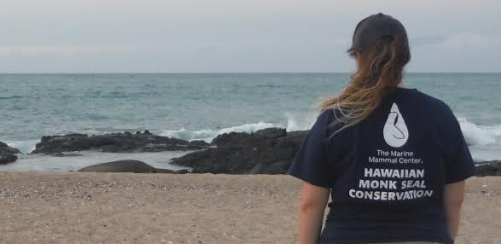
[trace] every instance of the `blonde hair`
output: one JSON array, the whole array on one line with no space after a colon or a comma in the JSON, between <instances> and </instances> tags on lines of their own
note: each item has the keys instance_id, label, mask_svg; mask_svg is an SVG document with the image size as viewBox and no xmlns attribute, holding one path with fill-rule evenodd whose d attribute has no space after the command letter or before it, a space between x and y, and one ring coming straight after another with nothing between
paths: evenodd
<instances>
[{"instance_id":1,"label":"blonde hair","mask_svg":"<svg viewBox=\"0 0 501 244\"><path fill-rule=\"evenodd\" d=\"M374 43L370 49L362 52L352 49L347 50L351 56L359 55L359 63L357 71L351 76L351 80L342 92L338 96L325 99L320 104L320 108L321 112L331 109L335 110L336 119L333 125L341 125L334 134L344 129L355 125L359 123L369 116L380 104L382 99L389 94L391 90L398 86L402 79L404 66L409 62L411 57L408 43L406 38L400 38L396 36L384 36Z\"/></svg>"}]
</instances>

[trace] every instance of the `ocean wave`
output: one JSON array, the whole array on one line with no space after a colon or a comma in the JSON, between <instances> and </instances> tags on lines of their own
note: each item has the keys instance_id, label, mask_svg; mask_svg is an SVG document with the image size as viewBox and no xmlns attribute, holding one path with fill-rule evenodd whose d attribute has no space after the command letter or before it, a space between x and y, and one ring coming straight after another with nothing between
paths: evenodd
<instances>
[{"instance_id":1,"label":"ocean wave","mask_svg":"<svg viewBox=\"0 0 501 244\"><path fill-rule=\"evenodd\" d=\"M194 140L203 140L207 142L211 142L216 137L221 134L233 132L241 132L252 133L259 130L274 127L285 128L288 132L306 130L310 129L316 118L316 114L312 113L307 115L290 113L284 113L287 120L285 123L270 123L264 122L252 123L229 127L225 128L211 129L189 130L185 128L174 130L165 130L159 135L191 141ZM470 146L490 147L494 146L501 145L501 125L480 126L473 123L465 118L459 117L458 119L463 133L467 142ZM41 140L14 141L5 141L8 145L19 150L24 153L29 153L35 149L36 145ZM103 134L103 130L87 130L83 133L94 134Z\"/></svg>"},{"instance_id":2,"label":"ocean wave","mask_svg":"<svg viewBox=\"0 0 501 244\"><path fill-rule=\"evenodd\" d=\"M274 127L284 128L288 131L298 131L310 129L314 122L315 122L316 114L310 114L306 116L290 113L286 113L287 121L285 124L278 124L261 122L241 125L220 129L209 129L195 130L193 131L183 128L176 130L166 130L160 135L187 140L203 140L209 142L217 136L224 133L235 132L242 132L251 133L262 129ZM467 142L471 146L482 146L501 145L501 125L493 126L480 126L473 123L464 118L458 118L463 133Z\"/></svg>"},{"instance_id":3,"label":"ocean wave","mask_svg":"<svg viewBox=\"0 0 501 244\"><path fill-rule=\"evenodd\" d=\"M458 120L460 124L462 132L468 144L472 146L487 146L492 145L501 144L501 138L497 138L501 135L501 125L493 126L480 126L473 123L464 118L459 117Z\"/></svg>"},{"instance_id":4,"label":"ocean wave","mask_svg":"<svg viewBox=\"0 0 501 244\"><path fill-rule=\"evenodd\" d=\"M483 127L486 131L487 130L495 136L501 136L501 125L497 125L499 126L485 126Z\"/></svg>"},{"instance_id":5,"label":"ocean wave","mask_svg":"<svg viewBox=\"0 0 501 244\"><path fill-rule=\"evenodd\" d=\"M307 116L288 112L284 114L287 119L286 123L282 124L277 124L264 122L260 122L228 127L226 128L211 129L189 130L185 128L174 130L164 130L160 135L189 141L198 140L203 140L207 142L211 142L216 137L221 134L233 132L239 132L252 133L259 130L273 127L284 128L288 131L293 131L308 130L312 125L315 120L316 116L315 114L310 114ZM104 128L94 128L96 129L86 128L80 131L65 131L56 135L62 135L72 133L81 133L91 135L97 135L127 131L140 131L145 129L143 128L129 129L120 129L108 127ZM19 149L22 153L27 154L32 152L36 148L36 144L40 142L40 138L36 140L16 141L5 141L10 146Z\"/></svg>"},{"instance_id":6,"label":"ocean wave","mask_svg":"<svg viewBox=\"0 0 501 244\"><path fill-rule=\"evenodd\" d=\"M296 131L309 130L313 125L316 120L318 114L315 112L311 112L307 114L299 114L290 112L286 112L285 115L287 119L287 123L285 127L287 131Z\"/></svg>"},{"instance_id":7,"label":"ocean wave","mask_svg":"<svg viewBox=\"0 0 501 244\"><path fill-rule=\"evenodd\" d=\"M269 128L275 127L280 128L284 128L288 131L297 131L306 130L310 129L314 122L316 118L316 114L312 113L305 116L304 114L297 114L290 112L286 112L284 116L288 119L285 124L279 124L272 123L262 122L246 124L235 126L219 129L211 129L193 130L193 131L183 128L176 130L166 130L160 135L164 136L177 138L190 141L195 140L203 140L207 142L211 142L214 138L221 134L233 132L239 132L252 133L259 130Z\"/></svg>"},{"instance_id":8,"label":"ocean wave","mask_svg":"<svg viewBox=\"0 0 501 244\"><path fill-rule=\"evenodd\" d=\"M26 154L31 153L36 148L36 144L40 142L40 140L28 140L24 141L6 141L5 143L11 147L19 150L23 153Z\"/></svg>"},{"instance_id":9,"label":"ocean wave","mask_svg":"<svg viewBox=\"0 0 501 244\"><path fill-rule=\"evenodd\" d=\"M229 127L221 129L207 129L197 130L191 131L183 128L176 130L166 130L160 134L163 136L172 137L176 138L190 141L195 140L203 140L208 142L212 141L212 139L221 134L233 132L242 132L251 133L263 129L274 127L281 127L271 123L259 122L258 123L246 124L238 126Z\"/></svg>"},{"instance_id":10,"label":"ocean wave","mask_svg":"<svg viewBox=\"0 0 501 244\"><path fill-rule=\"evenodd\" d=\"M4 97L0 96L0 100L4 100L15 99L19 99L24 97L17 95L11 95L13 96L8 96Z\"/></svg>"}]
</instances>

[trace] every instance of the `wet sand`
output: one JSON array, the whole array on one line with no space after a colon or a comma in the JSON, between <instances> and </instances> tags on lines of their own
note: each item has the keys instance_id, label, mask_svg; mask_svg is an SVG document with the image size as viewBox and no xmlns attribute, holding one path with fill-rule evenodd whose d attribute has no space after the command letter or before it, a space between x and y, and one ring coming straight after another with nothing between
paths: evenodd
<instances>
[{"instance_id":1,"label":"wet sand","mask_svg":"<svg viewBox=\"0 0 501 244\"><path fill-rule=\"evenodd\" d=\"M239 176L202 174L196 175L72 173L22 173L0 172L0 243L184 243L188 244L217 243L281 243L288 244L296 242L296 210L298 202L300 182L288 176L259 176L255 175ZM466 201L464 206L462 226L456 243L461 244L473 243L492 244L501 243L501 178L497 177L471 178L468 184Z\"/></svg>"}]
</instances>

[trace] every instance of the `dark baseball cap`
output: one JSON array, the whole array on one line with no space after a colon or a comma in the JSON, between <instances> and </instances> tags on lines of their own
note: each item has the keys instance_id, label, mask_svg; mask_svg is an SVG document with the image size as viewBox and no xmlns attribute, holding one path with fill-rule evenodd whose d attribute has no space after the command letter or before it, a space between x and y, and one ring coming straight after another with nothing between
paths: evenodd
<instances>
[{"instance_id":1,"label":"dark baseball cap","mask_svg":"<svg viewBox=\"0 0 501 244\"><path fill-rule=\"evenodd\" d=\"M407 42L407 34L405 29L401 22L391 16L380 13L372 15L364 19L358 23L354 32L352 41L352 45L351 49L353 49L361 52L371 47L376 41L384 36L398 36L401 38L405 38L404 41Z\"/></svg>"}]
</instances>

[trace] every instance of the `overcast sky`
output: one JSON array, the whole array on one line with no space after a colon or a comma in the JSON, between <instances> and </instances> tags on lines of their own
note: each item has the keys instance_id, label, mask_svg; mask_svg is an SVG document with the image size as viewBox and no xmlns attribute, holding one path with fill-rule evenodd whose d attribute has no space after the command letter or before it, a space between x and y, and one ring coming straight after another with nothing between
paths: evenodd
<instances>
[{"instance_id":1,"label":"overcast sky","mask_svg":"<svg viewBox=\"0 0 501 244\"><path fill-rule=\"evenodd\" d=\"M406 26L411 42L413 58L408 68L409 72L501 72L501 0L277 0L48 0L11 0L2 2L0 9L0 72L206 72L351 72L354 68L353 62L346 53L354 29L358 21L371 14L381 12L394 16Z\"/></svg>"}]
</instances>

